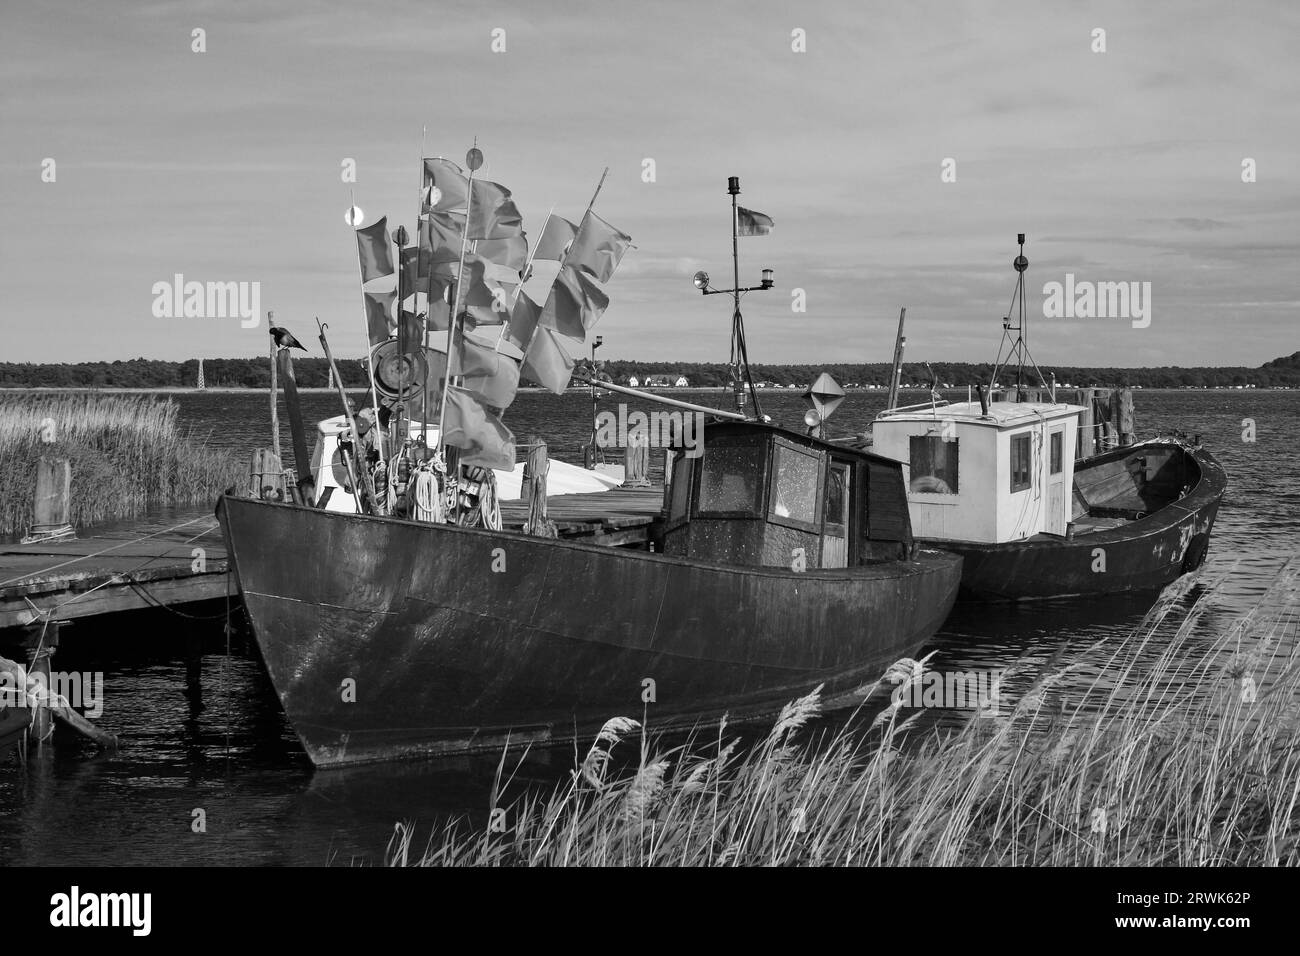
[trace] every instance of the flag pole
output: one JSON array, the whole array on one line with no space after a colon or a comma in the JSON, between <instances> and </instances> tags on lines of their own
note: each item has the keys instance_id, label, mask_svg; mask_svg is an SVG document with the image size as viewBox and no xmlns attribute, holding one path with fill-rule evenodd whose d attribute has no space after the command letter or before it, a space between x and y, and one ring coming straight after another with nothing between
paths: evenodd
<instances>
[{"instance_id":1,"label":"flag pole","mask_svg":"<svg viewBox=\"0 0 1300 956\"><path fill-rule=\"evenodd\" d=\"M358 256L359 289L362 297L363 315L363 322L366 328L367 360L372 404L376 417L376 428L378 424L378 417L379 407L375 382L375 373L373 357L374 345L370 342L369 331L369 321L366 308L365 281L359 253ZM381 461L386 461L383 432L381 428L377 433L377 449ZM349 219L354 220L355 201L354 191L349 189L350 199ZM352 225L354 229L354 241L357 224L353 220Z\"/></svg>"},{"instance_id":2,"label":"flag pole","mask_svg":"<svg viewBox=\"0 0 1300 956\"><path fill-rule=\"evenodd\" d=\"M439 432L439 444L445 448L443 428L445 423L445 412L453 358L453 340L459 318L459 305L461 296L462 276L468 240L467 235L471 222L473 202L472 186L477 165L469 163L467 158L469 169L466 206L466 221L462 236L462 240L456 279L450 299L451 311L449 318L447 336L447 370L444 376L438 420ZM459 501L458 476L448 476L455 477L457 490L457 502Z\"/></svg>"}]
</instances>

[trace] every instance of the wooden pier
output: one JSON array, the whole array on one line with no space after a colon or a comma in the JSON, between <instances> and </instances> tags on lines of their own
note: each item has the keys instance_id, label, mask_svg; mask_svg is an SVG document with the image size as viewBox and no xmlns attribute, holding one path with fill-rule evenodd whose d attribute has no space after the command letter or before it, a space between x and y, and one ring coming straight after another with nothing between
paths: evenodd
<instances>
[{"instance_id":1,"label":"wooden pier","mask_svg":"<svg viewBox=\"0 0 1300 956\"><path fill-rule=\"evenodd\" d=\"M45 620L66 621L120 611L181 604L224 597L233 586L228 573L225 546L215 518L209 510L192 518L146 524L84 537L27 544L0 544L0 629L33 625Z\"/></svg>"}]
</instances>

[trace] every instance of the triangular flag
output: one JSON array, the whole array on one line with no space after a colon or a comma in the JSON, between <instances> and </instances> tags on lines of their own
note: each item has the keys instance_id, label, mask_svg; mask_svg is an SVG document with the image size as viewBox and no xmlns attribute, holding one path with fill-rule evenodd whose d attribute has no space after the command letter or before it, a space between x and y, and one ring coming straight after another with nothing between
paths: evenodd
<instances>
[{"instance_id":1,"label":"triangular flag","mask_svg":"<svg viewBox=\"0 0 1300 956\"><path fill-rule=\"evenodd\" d=\"M566 250L577 234L578 227L564 218L552 214L547 220L533 256L534 259L539 259L560 261L564 258Z\"/></svg>"},{"instance_id":2,"label":"triangular flag","mask_svg":"<svg viewBox=\"0 0 1300 956\"><path fill-rule=\"evenodd\" d=\"M593 212L588 210L564 261L566 265L572 265L589 273L602 283L608 282L613 275L619 263L631 244L631 237L611 225Z\"/></svg>"},{"instance_id":3,"label":"triangular flag","mask_svg":"<svg viewBox=\"0 0 1300 956\"><path fill-rule=\"evenodd\" d=\"M521 375L535 381L556 394L562 394L570 383L575 362L564 349L556 335L551 329L538 325L525 354Z\"/></svg>"},{"instance_id":4,"label":"triangular flag","mask_svg":"<svg viewBox=\"0 0 1300 956\"><path fill-rule=\"evenodd\" d=\"M762 213L746 209L742 207L737 207L737 235L742 236L760 236L770 234L774 224L772 218Z\"/></svg>"},{"instance_id":5,"label":"triangular flag","mask_svg":"<svg viewBox=\"0 0 1300 956\"><path fill-rule=\"evenodd\" d=\"M516 455L514 436L494 413L475 394L463 388L448 386L441 442L462 449L460 460L462 464L509 470L514 468Z\"/></svg>"},{"instance_id":6,"label":"triangular flag","mask_svg":"<svg viewBox=\"0 0 1300 956\"><path fill-rule=\"evenodd\" d=\"M368 333L371 346L382 344L390 338L395 325L392 315L392 308L396 292L376 293L366 292L364 296Z\"/></svg>"},{"instance_id":7,"label":"triangular flag","mask_svg":"<svg viewBox=\"0 0 1300 956\"><path fill-rule=\"evenodd\" d=\"M540 323L581 341L585 341L586 330L595 325L609 304L609 298L584 274L566 264L560 271L551 289Z\"/></svg>"},{"instance_id":8,"label":"triangular flag","mask_svg":"<svg viewBox=\"0 0 1300 956\"><path fill-rule=\"evenodd\" d=\"M394 274L394 269L391 248L391 242L386 225L386 216L371 225L355 230L356 234L363 283L373 279Z\"/></svg>"},{"instance_id":9,"label":"triangular flag","mask_svg":"<svg viewBox=\"0 0 1300 956\"><path fill-rule=\"evenodd\" d=\"M526 350L532 339L542 313L542 307L521 290L515 298L507 330L507 339L521 350Z\"/></svg>"}]
</instances>

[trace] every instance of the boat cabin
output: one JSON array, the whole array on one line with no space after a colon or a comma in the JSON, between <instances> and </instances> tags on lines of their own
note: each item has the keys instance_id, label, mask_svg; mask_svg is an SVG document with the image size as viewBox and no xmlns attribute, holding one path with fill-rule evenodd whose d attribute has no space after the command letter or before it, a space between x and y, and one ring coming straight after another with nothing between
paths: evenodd
<instances>
[{"instance_id":1,"label":"boat cabin","mask_svg":"<svg viewBox=\"0 0 1300 956\"><path fill-rule=\"evenodd\" d=\"M1028 402L964 403L882 412L873 423L873 451L903 463L912 526L918 538L991 543L1018 541L1040 534L1065 536L1074 512L1073 489L1077 434L1082 406Z\"/></svg>"},{"instance_id":2,"label":"boat cabin","mask_svg":"<svg viewBox=\"0 0 1300 956\"><path fill-rule=\"evenodd\" d=\"M702 561L803 570L848 567L908 557L913 539L901 464L869 452L833 444L770 425L753 422L722 422L706 425L699 456L672 455L665 497L664 554Z\"/></svg>"}]
</instances>

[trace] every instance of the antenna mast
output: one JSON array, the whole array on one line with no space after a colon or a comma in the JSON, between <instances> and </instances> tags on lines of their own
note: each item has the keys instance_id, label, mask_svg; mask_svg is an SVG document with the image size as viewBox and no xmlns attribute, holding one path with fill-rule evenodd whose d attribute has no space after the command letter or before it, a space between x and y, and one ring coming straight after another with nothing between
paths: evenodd
<instances>
[{"instance_id":1,"label":"antenna mast","mask_svg":"<svg viewBox=\"0 0 1300 956\"><path fill-rule=\"evenodd\" d=\"M1008 314L1003 319L1004 333L989 385L991 390L998 381L1000 371L1014 362L1016 366L1016 402L1024 401L1024 375L1027 364L1032 369L1044 389L1049 388L1029 350L1027 342L1027 309L1025 297L1025 274L1029 264L1024 252L1025 234L1021 233L1016 237L1020 250L1013 262L1013 267L1017 273L1017 282ZM1004 359L1002 348L1009 346ZM1016 317L1014 326L1011 318L1013 311Z\"/></svg>"}]
</instances>

